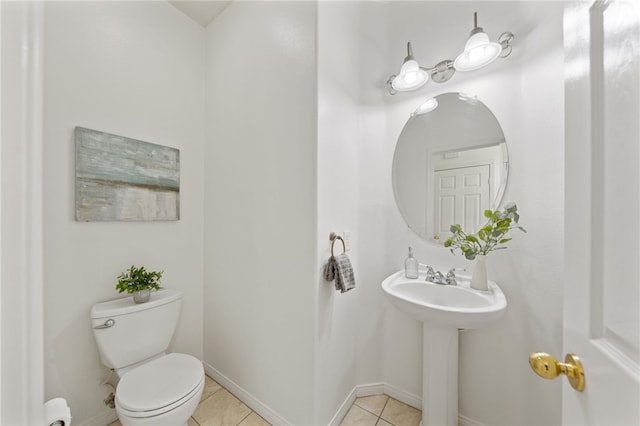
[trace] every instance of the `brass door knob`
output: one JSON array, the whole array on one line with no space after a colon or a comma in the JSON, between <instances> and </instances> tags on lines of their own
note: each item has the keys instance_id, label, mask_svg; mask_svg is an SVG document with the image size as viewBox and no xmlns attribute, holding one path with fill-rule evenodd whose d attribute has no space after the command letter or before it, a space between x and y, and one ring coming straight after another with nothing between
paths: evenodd
<instances>
[{"instance_id":1,"label":"brass door knob","mask_svg":"<svg viewBox=\"0 0 640 426\"><path fill-rule=\"evenodd\" d=\"M581 393L585 387L585 378L583 366L579 358L573 354L567 354L565 358L565 363L560 363L552 356L543 352L539 352L530 354L529 361L530 365L533 371L540 376L546 379L554 379L560 375L566 375L571 386Z\"/></svg>"}]
</instances>

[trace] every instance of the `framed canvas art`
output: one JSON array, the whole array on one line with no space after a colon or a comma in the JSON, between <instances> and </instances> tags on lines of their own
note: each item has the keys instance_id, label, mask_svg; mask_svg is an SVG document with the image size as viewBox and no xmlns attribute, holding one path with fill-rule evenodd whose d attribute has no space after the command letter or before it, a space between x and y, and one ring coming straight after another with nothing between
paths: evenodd
<instances>
[{"instance_id":1,"label":"framed canvas art","mask_svg":"<svg viewBox=\"0 0 640 426\"><path fill-rule=\"evenodd\" d=\"M76 160L75 183L75 217L77 221L164 221L179 220L179 200L180 190L179 149L159 145L80 127L75 127L75 150Z\"/></svg>"}]
</instances>

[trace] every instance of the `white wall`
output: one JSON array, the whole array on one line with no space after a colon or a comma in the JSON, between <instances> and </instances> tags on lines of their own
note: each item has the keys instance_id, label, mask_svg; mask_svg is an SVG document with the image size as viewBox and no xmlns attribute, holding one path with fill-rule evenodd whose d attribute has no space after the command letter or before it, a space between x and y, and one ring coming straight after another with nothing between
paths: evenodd
<instances>
[{"instance_id":1,"label":"white wall","mask_svg":"<svg viewBox=\"0 0 640 426\"><path fill-rule=\"evenodd\" d=\"M494 37L504 30L515 31L514 52L510 58L468 75L459 73L443 87L433 83L417 93L399 94L389 100L388 153L378 161L391 173L392 147L410 113L424 100L440 93L458 91L476 94L494 113L501 124L509 147L511 174L504 199L517 202L522 224L529 232L515 235L509 250L491 255L489 259L489 276L500 284L510 303L504 319L491 327L462 333L460 343L460 414L484 424L558 424L560 420L560 383L542 381L528 370L527 360L529 353L539 350L561 353L563 236L563 94L562 5L536 2L434 4L427 2L393 3L390 8L390 74L395 63L400 66L407 40L413 41L415 57L427 65L451 56L458 49L454 42L445 42L442 34L461 34L460 49L468 32L474 10L479 12L480 25ZM384 378L388 382L417 395L421 395L421 326L391 307L385 309ZM472 264L442 248L430 245L418 239L409 231L396 210L391 192L387 188L388 236L386 251L395 261L388 273L401 269L407 246L412 244L419 260L444 270L453 266L471 268Z\"/></svg>"},{"instance_id":2,"label":"white wall","mask_svg":"<svg viewBox=\"0 0 640 426\"><path fill-rule=\"evenodd\" d=\"M384 378L384 318L382 314L387 304L382 294L380 277L385 275L391 261L387 244L386 223L388 219L388 194L386 188L390 186L391 167L385 160L389 145L387 135L387 116L385 84L389 45L388 33L390 24L388 17L388 4L381 2L358 2L359 65L352 70L359 81L360 100L359 140L357 149L358 185L358 224L354 237L358 249L360 290L357 307L358 313L357 352L357 384L380 383Z\"/></svg>"},{"instance_id":3,"label":"white wall","mask_svg":"<svg viewBox=\"0 0 640 426\"><path fill-rule=\"evenodd\" d=\"M378 84L386 39L378 30L385 25L386 7L367 2L323 2L316 4L269 3L261 4L232 3L208 28L208 128L206 217L217 218L207 223L205 259L205 361L293 424L328 424L355 385L382 381L381 333L379 283L372 276L377 264L366 257L371 249L360 241L362 219L378 224L384 215L361 210L362 190L378 193L376 184L361 179L361 170L379 170L379 164L370 162L371 152L386 144L378 137L384 122L384 93L376 90L372 98L371 86ZM353 247L349 254L356 273L357 289L341 295L320 274L330 254L329 233L351 231ZM292 259L287 267L301 279L290 284L283 277L271 276L269 265L277 264L281 255ZM281 38L273 37L273 32L299 37L296 56L290 58ZM236 281L237 270L245 267L242 262L251 264L252 276L265 282ZM273 167L284 168L290 181L278 181L275 187L269 179ZM295 266L307 265L308 243L316 247L317 257L311 272ZM288 188L295 183L307 186L305 198L290 199ZM292 329L269 326L283 314L297 325ZM286 359L293 350L310 361L301 366ZM284 298L287 309L280 312L270 308L273 298ZM317 214L317 232L309 235L306 228ZM264 347L267 334L276 350L273 354ZM268 214L273 211L273 217L256 215L256 205ZM291 340L291 332L302 335L295 344ZM258 63L260 76L252 76ZM285 85L293 77L293 90ZM317 56L317 75L312 63ZM343 250L338 241L335 252ZM375 20L377 26L364 24ZM317 169L317 177L308 175Z\"/></svg>"},{"instance_id":4,"label":"white wall","mask_svg":"<svg viewBox=\"0 0 640 426\"><path fill-rule=\"evenodd\" d=\"M325 2L318 5L318 32L317 36L318 76L318 187L317 272L317 288L316 301L317 317L314 385L316 398L314 424L329 424L337 409L356 384L356 372L359 359L356 355L356 340L358 335L357 304L362 292L359 252L356 242L358 194L358 155L360 113L357 74L353 72L359 65L358 8L354 3ZM322 268L331 255L329 233L334 232L341 236L345 230L353 236L348 254L355 272L356 288L344 294L336 291L333 282L326 282L321 276ZM335 241L334 254L342 253L343 248L340 241Z\"/></svg>"},{"instance_id":5,"label":"white wall","mask_svg":"<svg viewBox=\"0 0 640 426\"><path fill-rule=\"evenodd\" d=\"M162 285L184 291L183 311L171 349L202 358L202 298L204 99L204 30L166 2L45 2L44 181L44 229L45 399L60 396L68 400L76 424L98 424L116 416L102 401L110 391L100 384L108 371L101 365L89 322L89 310L93 303L118 297L115 287L117 275L132 264L143 265L153 270L164 270ZM76 125L86 127L180 149L181 165L181 220L170 222L74 222L74 151L73 130Z\"/></svg>"},{"instance_id":6,"label":"white wall","mask_svg":"<svg viewBox=\"0 0 640 426\"><path fill-rule=\"evenodd\" d=\"M207 29L207 139L205 152L204 359L209 366L292 424L312 424L314 383L314 298L318 277L316 265L317 192L316 133L317 101L315 39L317 5L311 2L232 2Z\"/></svg>"},{"instance_id":7,"label":"white wall","mask_svg":"<svg viewBox=\"0 0 640 426\"><path fill-rule=\"evenodd\" d=\"M357 384L368 382L372 371L379 372L381 368L381 356L378 343L382 337L374 323L368 324L361 322L361 312L371 288L365 268L370 262L361 255L366 248L359 243L361 148L363 140L362 126L365 110L362 100L361 80L366 72L361 62L371 51L361 46L362 18L372 6L362 2L320 2L319 6L318 27L318 227L317 241L318 247L317 319L315 364L316 414L314 424L329 424L343 402ZM329 235L332 231L341 235L348 231L351 248L348 254L355 272L356 288L344 294L337 292L332 282L325 282L320 273L331 255ZM334 254L341 254L343 249L340 241L335 241Z\"/></svg>"}]
</instances>

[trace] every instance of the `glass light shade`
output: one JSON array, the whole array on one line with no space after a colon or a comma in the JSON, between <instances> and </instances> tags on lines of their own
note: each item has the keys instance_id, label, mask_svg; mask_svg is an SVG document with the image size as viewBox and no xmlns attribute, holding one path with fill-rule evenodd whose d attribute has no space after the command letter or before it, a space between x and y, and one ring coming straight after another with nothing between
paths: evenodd
<instances>
[{"instance_id":1,"label":"glass light shade","mask_svg":"<svg viewBox=\"0 0 640 426\"><path fill-rule=\"evenodd\" d=\"M479 31L469 37L464 50L454 61L454 67L460 71L472 71L483 67L491 63L499 57L502 49L501 45L497 43L491 42L487 34L482 31Z\"/></svg>"},{"instance_id":2,"label":"glass light shade","mask_svg":"<svg viewBox=\"0 0 640 426\"><path fill-rule=\"evenodd\" d=\"M438 101L434 98L430 98L422 104L415 110L414 114L419 115L425 114L432 111L436 109L438 105Z\"/></svg>"},{"instance_id":3,"label":"glass light shade","mask_svg":"<svg viewBox=\"0 0 640 426\"><path fill-rule=\"evenodd\" d=\"M423 86L427 81L429 76L427 72L419 67L417 61L410 59L404 62L401 68L400 74L394 78L391 84L394 90L399 91L408 91L417 89Z\"/></svg>"},{"instance_id":4,"label":"glass light shade","mask_svg":"<svg viewBox=\"0 0 640 426\"><path fill-rule=\"evenodd\" d=\"M477 96L475 95L471 95L466 93L462 93L462 92L458 94L458 97L461 101L471 103L469 104L475 105L478 101Z\"/></svg>"}]
</instances>

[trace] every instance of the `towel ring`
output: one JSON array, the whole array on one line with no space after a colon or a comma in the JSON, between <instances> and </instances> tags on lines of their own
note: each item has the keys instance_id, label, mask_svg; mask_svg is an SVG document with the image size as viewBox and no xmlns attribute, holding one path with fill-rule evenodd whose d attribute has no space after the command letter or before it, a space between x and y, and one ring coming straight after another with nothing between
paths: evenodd
<instances>
[{"instance_id":1,"label":"towel ring","mask_svg":"<svg viewBox=\"0 0 640 426\"><path fill-rule=\"evenodd\" d=\"M342 242L343 248L343 253L347 252L346 251L346 246L344 241L342 237L338 235L333 232L331 232L330 237L331 242L332 240L331 247L331 256L334 257L334 249L333 251L334 245L336 240L340 240Z\"/></svg>"}]
</instances>

